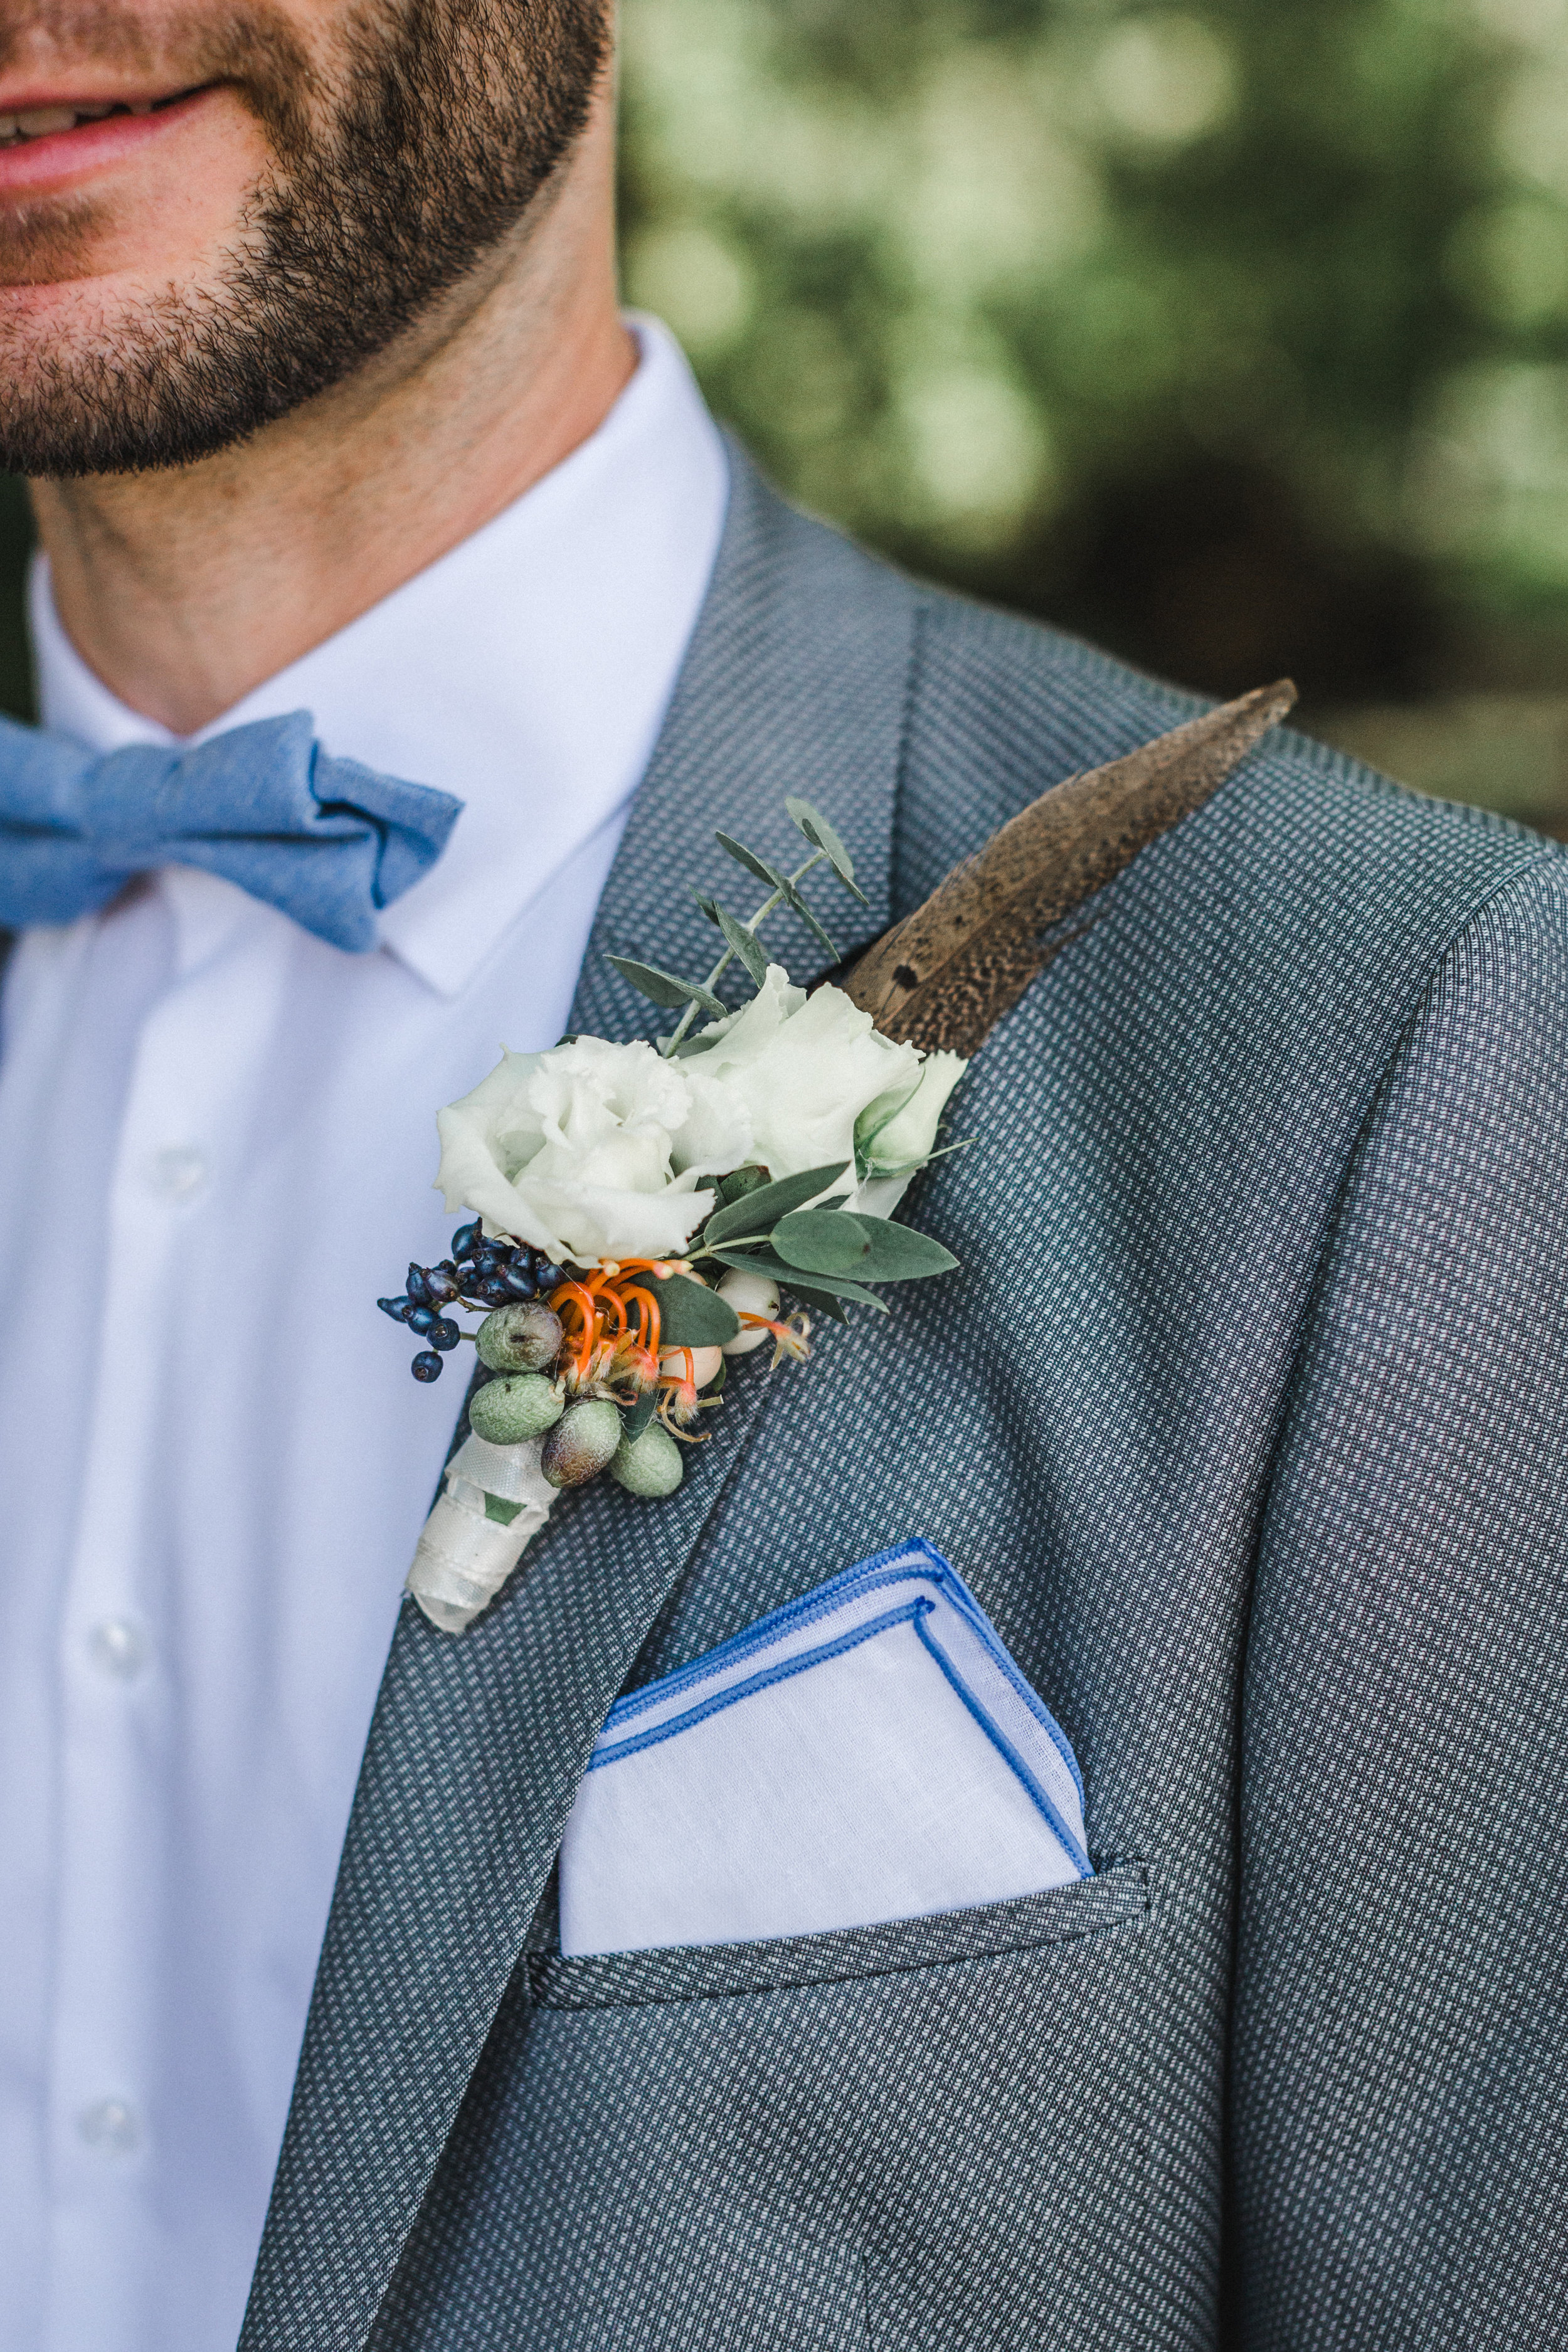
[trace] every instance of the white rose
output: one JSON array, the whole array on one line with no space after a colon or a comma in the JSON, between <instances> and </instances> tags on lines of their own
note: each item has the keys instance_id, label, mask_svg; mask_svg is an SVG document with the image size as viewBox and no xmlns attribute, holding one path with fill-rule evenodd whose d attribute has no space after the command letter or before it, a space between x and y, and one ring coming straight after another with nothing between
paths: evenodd
<instances>
[{"instance_id":1,"label":"white rose","mask_svg":"<svg viewBox=\"0 0 1568 2352\"><path fill-rule=\"evenodd\" d=\"M743 1106L710 1087L696 1088L681 1065L663 1062L647 1043L618 1045L585 1037L539 1055L504 1054L501 1063L472 1093L437 1114L442 1153L437 1181L450 1212L464 1206L482 1215L488 1225L561 1258L589 1264L604 1259L676 1256L713 1206L713 1193L697 1189L701 1176L738 1166L752 1155L752 1139Z\"/></svg>"},{"instance_id":2,"label":"white rose","mask_svg":"<svg viewBox=\"0 0 1568 2352\"><path fill-rule=\"evenodd\" d=\"M726 1099L742 1106L752 1134L751 1157L776 1179L837 1161L853 1162L856 1123L868 1106L883 1096L908 1094L918 1081L922 1055L914 1046L887 1040L842 991L826 984L807 997L778 966L770 966L760 993L740 1012L700 1031L708 1049L680 1067L709 1079Z\"/></svg>"}]
</instances>

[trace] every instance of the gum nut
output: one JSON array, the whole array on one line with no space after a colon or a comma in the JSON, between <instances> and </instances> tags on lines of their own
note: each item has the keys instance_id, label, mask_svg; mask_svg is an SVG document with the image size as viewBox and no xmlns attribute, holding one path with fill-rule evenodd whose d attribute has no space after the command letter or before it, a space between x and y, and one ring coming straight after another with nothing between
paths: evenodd
<instances>
[{"instance_id":1,"label":"gum nut","mask_svg":"<svg viewBox=\"0 0 1568 2352\"><path fill-rule=\"evenodd\" d=\"M683 1381L688 1377L687 1358L691 1360L691 1377L697 1388L702 1389L716 1376L721 1367L723 1350L719 1346L704 1346L689 1349L675 1349L661 1354L660 1371L666 1376Z\"/></svg>"},{"instance_id":2,"label":"gum nut","mask_svg":"<svg viewBox=\"0 0 1568 2352\"><path fill-rule=\"evenodd\" d=\"M539 1301L503 1306L485 1318L478 1332L478 1351L481 1361L490 1370L502 1372L542 1371L555 1363L564 1339L561 1323L552 1309Z\"/></svg>"},{"instance_id":3,"label":"gum nut","mask_svg":"<svg viewBox=\"0 0 1568 2352\"><path fill-rule=\"evenodd\" d=\"M720 1286L718 1294L738 1315L752 1314L774 1320L780 1313L780 1298L776 1283L760 1275L736 1270L728 1275ZM722 1353L731 1358L745 1355L769 1339L772 1335L762 1326L743 1326L742 1331L723 1346Z\"/></svg>"},{"instance_id":4,"label":"gum nut","mask_svg":"<svg viewBox=\"0 0 1568 2352\"><path fill-rule=\"evenodd\" d=\"M541 1466L547 1482L560 1488L586 1484L611 1461L619 1445L623 1425L617 1407L605 1400L589 1400L572 1405L548 1433L542 1454Z\"/></svg>"},{"instance_id":5,"label":"gum nut","mask_svg":"<svg viewBox=\"0 0 1568 2352\"><path fill-rule=\"evenodd\" d=\"M658 1498L669 1495L679 1484L684 1473L679 1444L655 1421L633 1442L623 1437L609 1465L611 1475L630 1493L643 1498Z\"/></svg>"},{"instance_id":6,"label":"gum nut","mask_svg":"<svg viewBox=\"0 0 1568 2352\"><path fill-rule=\"evenodd\" d=\"M541 1435L560 1421L565 1409L563 1391L539 1373L498 1377L475 1392L468 1406L469 1425L476 1434L490 1444L501 1445L519 1444Z\"/></svg>"}]
</instances>

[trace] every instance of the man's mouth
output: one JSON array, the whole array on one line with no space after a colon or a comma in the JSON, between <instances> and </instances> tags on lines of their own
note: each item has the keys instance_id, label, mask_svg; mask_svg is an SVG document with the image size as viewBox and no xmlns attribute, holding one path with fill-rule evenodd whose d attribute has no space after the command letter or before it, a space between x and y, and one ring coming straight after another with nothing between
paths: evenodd
<instances>
[{"instance_id":1,"label":"man's mouth","mask_svg":"<svg viewBox=\"0 0 1568 2352\"><path fill-rule=\"evenodd\" d=\"M45 106L0 115L0 151L73 131L86 124L100 122L116 116L143 116L158 112L195 94L186 89L163 98L130 101Z\"/></svg>"}]
</instances>

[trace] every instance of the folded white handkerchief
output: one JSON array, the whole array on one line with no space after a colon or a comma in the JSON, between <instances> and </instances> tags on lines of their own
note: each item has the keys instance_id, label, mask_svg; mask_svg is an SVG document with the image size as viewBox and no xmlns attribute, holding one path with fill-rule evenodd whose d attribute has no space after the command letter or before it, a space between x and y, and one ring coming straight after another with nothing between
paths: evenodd
<instances>
[{"instance_id":1,"label":"folded white handkerchief","mask_svg":"<svg viewBox=\"0 0 1568 2352\"><path fill-rule=\"evenodd\" d=\"M917 1539L848 1570L683 1668L617 1702L594 1750L563 1838L560 1874L562 1949L568 1955L772 1937L861 1926L1005 1899L1089 1876L1079 1769L1066 1738L1017 1669L963 1580L927 1542Z\"/></svg>"}]
</instances>

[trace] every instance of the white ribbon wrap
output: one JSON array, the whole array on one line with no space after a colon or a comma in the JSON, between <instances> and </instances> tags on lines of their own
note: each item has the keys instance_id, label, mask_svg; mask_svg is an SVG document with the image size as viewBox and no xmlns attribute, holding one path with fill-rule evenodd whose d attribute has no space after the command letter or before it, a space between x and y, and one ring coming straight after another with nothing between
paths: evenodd
<instances>
[{"instance_id":1,"label":"white ribbon wrap","mask_svg":"<svg viewBox=\"0 0 1568 2352\"><path fill-rule=\"evenodd\" d=\"M405 1585L427 1618L444 1632L460 1633L493 1601L516 1567L526 1546L547 1519L556 1495L540 1468L543 1439L499 1447L471 1433L447 1465L444 1486L421 1534ZM486 1494L521 1507L509 1525L486 1516Z\"/></svg>"}]
</instances>

